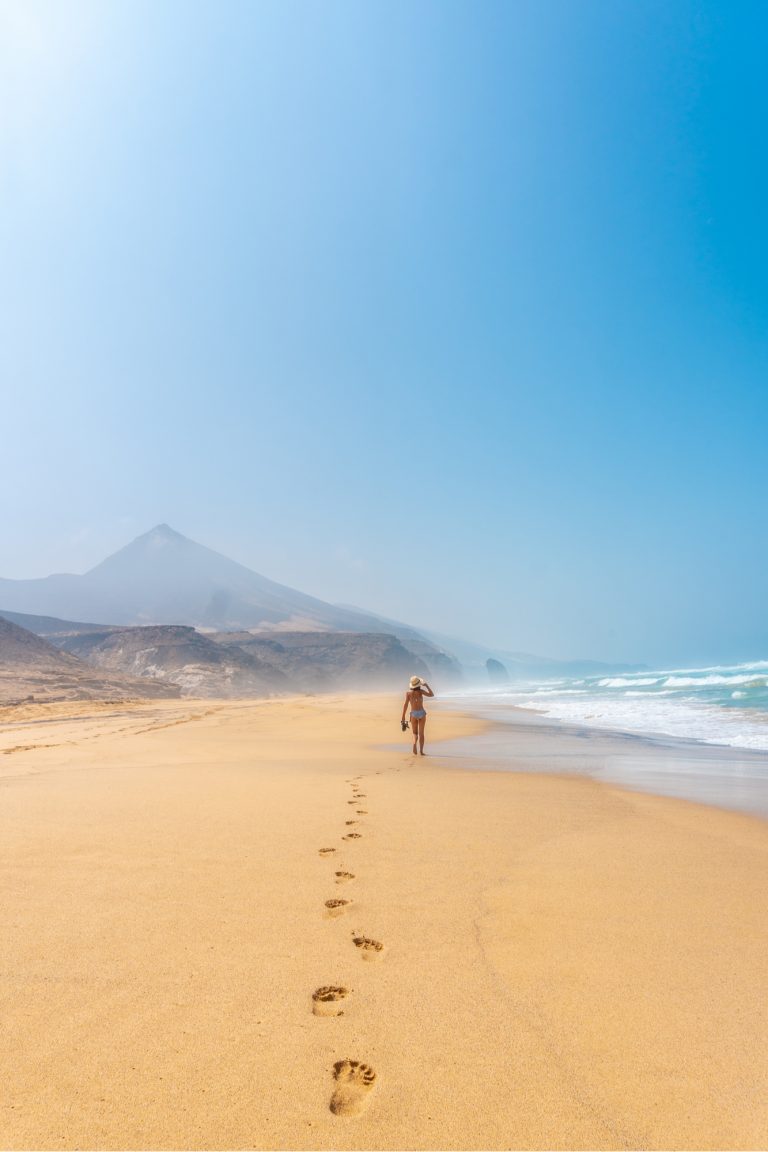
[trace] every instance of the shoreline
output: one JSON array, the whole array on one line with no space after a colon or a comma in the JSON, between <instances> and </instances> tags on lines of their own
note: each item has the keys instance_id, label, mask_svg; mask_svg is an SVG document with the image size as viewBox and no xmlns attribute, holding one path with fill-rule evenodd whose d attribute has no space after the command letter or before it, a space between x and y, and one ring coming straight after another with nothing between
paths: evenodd
<instances>
[{"instance_id":1,"label":"shoreline","mask_svg":"<svg viewBox=\"0 0 768 1152\"><path fill-rule=\"evenodd\" d=\"M635 792L576 776L457 766L452 740L483 737L485 722L439 709L429 716L427 757L413 758L409 745L382 749L397 725L397 697L377 696L258 701L176 701L34 723L29 742L0 759L0 876L7 929L0 941L0 993L7 1028L0 1053L2 1146L7 1148L200 1149L469 1149L760 1148L768 1137L768 978L764 960L768 946L768 826L754 817ZM0 725L0 749L22 741ZM342 1015L331 1015L334 1002L312 998L339 995ZM552 736L537 734L542 757Z\"/></svg>"},{"instance_id":2,"label":"shoreline","mask_svg":"<svg viewBox=\"0 0 768 1152\"><path fill-rule=\"evenodd\" d=\"M709 805L728 811L740 811L768 820L768 752L665 735L606 728L551 718L535 710L507 705L503 719L491 708L461 708L462 713L485 721L489 728L470 744L466 739L453 741L446 753L468 763L477 759L497 771L557 772L551 762L568 760L567 774L585 777L631 790ZM440 701L440 708L449 708L453 700Z\"/></svg>"}]
</instances>

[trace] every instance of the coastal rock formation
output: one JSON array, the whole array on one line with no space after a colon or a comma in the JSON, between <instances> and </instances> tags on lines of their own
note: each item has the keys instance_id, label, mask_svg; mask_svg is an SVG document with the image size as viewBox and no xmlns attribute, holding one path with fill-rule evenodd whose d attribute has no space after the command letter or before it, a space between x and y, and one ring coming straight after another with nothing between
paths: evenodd
<instances>
[{"instance_id":1,"label":"coastal rock formation","mask_svg":"<svg viewBox=\"0 0 768 1152\"><path fill-rule=\"evenodd\" d=\"M402 645L422 662L427 670L429 677L435 679L440 688L455 687L461 684L464 679L462 667L456 658L447 652L438 648L423 638L415 636L401 638Z\"/></svg>"},{"instance_id":2,"label":"coastal rock formation","mask_svg":"<svg viewBox=\"0 0 768 1152\"><path fill-rule=\"evenodd\" d=\"M610 662L580 659L559 659L523 652L489 648L466 640L427 630L424 636L435 646L446 649L461 662L460 666L467 682L481 684L487 682L487 661L489 657L503 664L512 680L537 680L615 675L642 671L647 666L623 662Z\"/></svg>"},{"instance_id":3,"label":"coastal rock formation","mask_svg":"<svg viewBox=\"0 0 768 1152\"><path fill-rule=\"evenodd\" d=\"M321 632L276 632L252 633L218 633L213 639L228 652L238 648L252 656L262 659L281 671L300 690L315 691L358 688L362 690L405 686L410 675L417 674L427 677L428 670L424 662L407 650L397 638L389 634Z\"/></svg>"},{"instance_id":4,"label":"coastal rock formation","mask_svg":"<svg viewBox=\"0 0 768 1152\"><path fill-rule=\"evenodd\" d=\"M135 676L177 685L186 696L226 698L269 696L293 690L293 685L279 668L259 655L246 652L237 646L223 647L188 626L149 626L77 634L58 637L55 642L66 651L99 668L124 672Z\"/></svg>"},{"instance_id":5,"label":"coastal rock formation","mask_svg":"<svg viewBox=\"0 0 768 1152\"><path fill-rule=\"evenodd\" d=\"M183 695L209 697L254 697L295 692L402 687L413 673L427 677L431 669L392 635L383 633L294 632L233 632L204 634L186 625L161 625L131 628L93 624L3 611L0 616L45 637L39 643L55 655L69 655L101 669L178 686Z\"/></svg>"},{"instance_id":6,"label":"coastal rock formation","mask_svg":"<svg viewBox=\"0 0 768 1152\"><path fill-rule=\"evenodd\" d=\"M486 659L486 667L490 681L495 684L505 684L509 682L509 675L505 666L499 661L493 658Z\"/></svg>"},{"instance_id":7,"label":"coastal rock formation","mask_svg":"<svg viewBox=\"0 0 768 1152\"><path fill-rule=\"evenodd\" d=\"M0 616L0 702L7 704L30 699L41 702L67 700L108 700L148 698L174 698L180 695L179 690L170 684L157 684L117 673L99 673L75 656L60 650L46 640Z\"/></svg>"},{"instance_id":8,"label":"coastal rock formation","mask_svg":"<svg viewBox=\"0 0 768 1152\"><path fill-rule=\"evenodd\" d=\"M463 667L448 646L447 648L413 628L400 622L374 614L363 613L369 622L364 631L368 632L372 631L395 636L409 652L423 661L427 668L430 676L434 676L442 687L459 685L464 679ZM360 613L360 609L345 605L344 609Z\"/></svg>"}]
</instances>

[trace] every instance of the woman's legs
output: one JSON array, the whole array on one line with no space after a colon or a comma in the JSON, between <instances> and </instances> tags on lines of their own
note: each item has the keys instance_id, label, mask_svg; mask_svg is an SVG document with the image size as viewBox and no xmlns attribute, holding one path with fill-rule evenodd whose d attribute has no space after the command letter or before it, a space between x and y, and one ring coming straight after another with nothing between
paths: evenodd
<instances>
[{"instance_id":1,"label":"woman's legs","mask_svg":"<svg viewBox=\"0 0 768 1152\"><path fill-rule=\"evenodd\" d=\"M424 755L424 746L425 732L426 716L419 718L416 722L418 729L418 734L420 750L421 754ZM416 734L414 734L414 753L415 751L415 738Z\"/></svg>"}]
</instances>

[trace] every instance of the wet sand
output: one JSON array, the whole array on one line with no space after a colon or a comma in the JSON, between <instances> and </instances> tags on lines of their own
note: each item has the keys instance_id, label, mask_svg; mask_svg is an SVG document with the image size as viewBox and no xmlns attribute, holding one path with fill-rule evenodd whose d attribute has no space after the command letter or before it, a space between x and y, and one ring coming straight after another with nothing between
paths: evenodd
<instances>
[{"instance_id":1,"label":"wet sand","mask_svg":"<svg viewBox=\"0 0 768 1152\"><path fill-rule=\"evenodd\" d=\"M764 1148L768 1143L768 821L579 778L461 768L433 742L425 759L379 747L398 738L399 699L340 697L259 703L159 702L121 709L70 706L58 719L35 709L0 727L1 1046L0 1146L11 1148L420 1148ZM428 736L457 737L482 727L470 719L439 712L429 719Z\"/></svg>"},{"instance_id":2,"label":"wet sand","mask_svg":"<svg viewBox=\"0 0 768 1152\"><path fill-rule=\"evenodd\" d=\"M670 796L757 815L768 820L768 752L685 740L663 735L655 736L596 728L550 719L523 708L472 707L472 714L489 722L486 731L467 740L458 739L442 750L443 757L458 761L458 766L468 768L478 765L488 769L585 776L595 780L657 795Z\"/></svg>"}]
</instances>

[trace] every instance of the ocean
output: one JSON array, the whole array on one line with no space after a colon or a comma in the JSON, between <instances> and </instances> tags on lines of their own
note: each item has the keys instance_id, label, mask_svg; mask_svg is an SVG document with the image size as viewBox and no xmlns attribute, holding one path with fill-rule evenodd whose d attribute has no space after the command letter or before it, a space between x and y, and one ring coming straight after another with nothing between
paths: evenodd
<instances>
[{"instance_id":1,"label":"ocean","mask_svg":"<svg viewBox=\"0 0 768 1152\"><path fill-rule=\"evenodd\" d=\"M748 749L768 750L768 660L738 665L644 671L616 676L515 683L471 693L458 693L464 701L472 700L499 713L505 706L532 710L550 718L594 728L602 728L654 736L669 736L681 739Z\"/></svg>"},{"instance_id":2,"label":"ocean","mask_svg":"<svg viewBox=\"0 0 768 1152\"><path fill-rule=\"evenodd\" d=\"M445 703L494 722L490 731L470 739L453 741L440 754L459 757L469 766L481 759L488 768L574 773L644 791L703 802L768 817L768 660L739 665L657 670L602 677L521 682L480 690L440 694ZM548 730L545 742L535 738L544 726Z\"/></svg>"}]
</instances>

